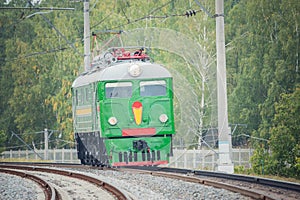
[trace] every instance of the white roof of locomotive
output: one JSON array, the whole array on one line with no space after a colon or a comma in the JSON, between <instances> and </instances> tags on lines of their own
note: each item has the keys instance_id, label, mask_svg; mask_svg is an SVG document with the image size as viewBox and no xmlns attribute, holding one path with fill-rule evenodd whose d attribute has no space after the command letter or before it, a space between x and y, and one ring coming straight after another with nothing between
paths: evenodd
<instances>
[{"instance_id":1,"label":"white roof of locomotive","mask_svg":"<svg viewBox=\"0 0 300 200\"><path fill-rule=\"evenodd\" d=\"M149 62L125 62L123 63L116 63L113 65L100 70L96 70L89 72L81 74L80 76L76 78L72 85L73 89L74 88L90 84L91 83L99 81L116 80L118 81L121 80L146 79L159 78L166 78L171 77L171 75L167 69L166 69L162 66L158 64L154 64ZM128 71L129 67L135 64L136 64L140 66L141 68L141 73L140 75L135 77L130 75Z\"/></svg>"}]
</instances>

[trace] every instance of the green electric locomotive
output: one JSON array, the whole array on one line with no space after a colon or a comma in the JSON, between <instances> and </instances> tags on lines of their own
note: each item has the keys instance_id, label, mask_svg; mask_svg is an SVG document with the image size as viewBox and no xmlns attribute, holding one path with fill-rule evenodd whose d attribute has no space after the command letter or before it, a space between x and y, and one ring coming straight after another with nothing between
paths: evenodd
<instances>
[{"instance_id":1,"label":"green electric locomotive","mask_svg":"<svg viewBox=\"0 0 300 200\"><path fill-rule=\"evenodd\" d=\"M167 164L172 153L172 135L175 134L173 107L172 77L168 70L162 66L158 64L151 63L143 48L137 50L132 52L130 50L122 48L111 48L105 53L94 59L92 70L84 73L77 77L72 86L74 130L77 146L78 156L82 164L109 166L117 167L120 166L145 166Z\"/></svg>"}]
</instances>

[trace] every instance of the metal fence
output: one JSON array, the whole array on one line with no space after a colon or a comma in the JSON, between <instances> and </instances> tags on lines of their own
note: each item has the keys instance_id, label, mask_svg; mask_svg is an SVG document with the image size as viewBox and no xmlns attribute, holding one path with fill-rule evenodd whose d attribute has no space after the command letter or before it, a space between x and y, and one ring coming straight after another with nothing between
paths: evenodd
<instances>
[{"instance_id":1,"label":"metal fence","mask_svg":"<svg viewBox=\"0 0 300 200\"><path fill-rule=\"evenodd\" d=\"M173 149L173 157L171 157L169 166L171 167L192 169L215 170L218 163L218 150L193 150ZM27 150L23 151L19 150L17 151L8 151L2 152L0 158L5 159L12 159L35 160L44 160L56 162L69 163L80 163L77 157L77 149L49 149L48 151L42 150L35 150L36 154L32 151ZM246 168L251 168L250 159L252 155L253 149L232 149L232 160L235 166L243 166Z\"/></svg>"},{"instance_id":2,"label":"metal fence","mask_svg":"<svg viewBox=\"0 0 300 200\"><path fill-rule=\"evenodd\" d=\"M216 169L218 162L218 149L212 150L200 150L196 149L194 150L190 150L174 149L173 152L173 157L171 157L169 166L171 167L182 168L193 169L212 170L216 170ZM233 162L235 166L243 166L246 168L251 168L250 158L251 158L253 151L253 149L243 149L239 148L237 149L232 149L232 162Z\"/></svg>"},{"instance_id":3,"label":"metal fence","mask_svg":"<svg viewBox=\"0 0 300 200\"><path fill-rule=\"evenodd\" d=\"M80 162L77 157L77 150L75 149L48 149L47 151L43 150L35 150L35 152L27 150L23 150L13 151L11 150L2 152L0 158L3 159L12 159L33 160L40 160L51 161L59 163L80 163Z\"/></svg>"}]
</instances>

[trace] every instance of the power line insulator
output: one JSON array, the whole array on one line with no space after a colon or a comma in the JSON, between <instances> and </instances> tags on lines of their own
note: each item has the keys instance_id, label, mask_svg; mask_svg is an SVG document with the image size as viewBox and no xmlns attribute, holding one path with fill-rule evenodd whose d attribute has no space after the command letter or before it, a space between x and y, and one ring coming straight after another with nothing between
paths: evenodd
<instances>
[{"instance_id":1,"label":"power line insulator","mask_svg":"<svg viewBox=\"0 0 300 200\"><path fill-rule=\"evenodd\" d=\"M185 15L188 17L195 15L194 16L196 15L196 11L194 10L190 10L185 12L187 13Z\"/></svg>"}]
</instances>

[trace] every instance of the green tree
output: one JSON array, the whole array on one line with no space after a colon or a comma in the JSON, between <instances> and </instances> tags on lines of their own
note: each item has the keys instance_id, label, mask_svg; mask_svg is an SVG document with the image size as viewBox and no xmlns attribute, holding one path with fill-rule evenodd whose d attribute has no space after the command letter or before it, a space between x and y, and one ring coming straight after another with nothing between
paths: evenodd
<instances>
[{"instance_id":1,"label":"green tree","mask_svg":"<svg viewBox=\"0 0 300 200\"><path fill-rule=\"evenodd\" d=\"M5 150L5 145L6 137L7 137L4 131L2 130L0 130L0 153Z\"/></svg>"},{"instance_id":2,"label":"green tree","mask_svg":"<svg viewBox=\"0 0 300 200\"><path fill-rule=\"evenodd\" d=\"M300 116L300 87L299 84L294 92L289 94L282 94L279 102L275 104L275 113L272 126L270 131L271 133L270 142L271 158L272 162L269 167L270 169L269 173L276 174L284 176L290 176L300 178L299 164L300 152L300 128L299 124Z\"/></svg>"},{"instance_id":3,"label":"green tree","mask_svg":"<svg viewBox=\"0 0 300 200\"><path fill-rule=\"evenodd\" d=\"M228 47L227 59L228 77L228 99L229 121L234 124L247 124L247 129L242 132L236 132L236 134L244 133L249 135L259 127L261 121L261 117L258 111L259 105L263 103L265 98L266 88L262 83L262 79L260 76L263 69L263 56L266 42L261 37L257 37L255 33L258 28L250 23L255 23L259 18L256 14L252 14L254 8L251 2L245 1L240 1L240 3L234 5L229 12L228 21L228 25L226 29L228 33L227 39L229 44ZM235 137L234 142L241 137Z\"/></svg>"},{"instance_id":4,"label":"green tree","mask_svg":"<svg viewBox=\"0 0 300 200\"><path fill-rule=\"evenodd\" d=\"M9 39L14 38L14 34L10 34L15 30L16 22L15 18L16 12L1 12L0 15L0 92L0 129L6 134L15 127L13 116L13 114L10 109L9 103L8 102L12 94L14 82L12 76L11 68L10 64L16 56L16 52L12 51L12 46L9 46L10 43L6 43Z\"/></svg>"},{"instance_id":5,"label":"green tree","mask_svg":"<svg viewBox=\"0 0 300 200\"><path fill-rule=\"evenodd\" d=\"M59 103L50 101L50 99L59 94L62 87L67 87L69 92L71 83L74 78L74 68L78 68L79 64L74 62L82 58L73 54L72 50L65 53L63 51L75 45L76 39L78 35L78 27L76 21L78 18L68 12L55 12L42 15L33 10L17 10L17 11L1 13L1 29L6 30L1 33L1 40L6 41L0 44L5 48L1 48L1 58L3 58L1 68L1 83L1 115L1 128L8 136L12 130L17 133L24 133L40 131L46 128L63 130L60 125L64 123L72 124L71 120L70 95L66 98L61 98ZM69 120L61 120L60 113L53 107L56 105L64 105L65 101L69 105L67 113ZM40 140L41 135L30 135L24 134L24 140L31 143L32 140ZM47 1L45 7L49 7L48 3L58 6L65 7L69 7L65 4L60 4L61 1ZM66 138L71 139L70 129ZM62 36L57 33L63 28ZM68 84L62 84L64 80L68 80ZM71 42L64 40L65 35ZM72 33L70 27L74 28ZM10 145L14 142L10 140ZM81 11L76 13L82 14ZM68 68L71 64L72 68Z\"/></svg>"},{"instance_id":6,"label":"green tree","mask_svg":"<svg viewBox=\"0 0 300 200\"><path fill-rule=\"evenodd\" d=\"M283 2L278 0L271 2L265 1L240 1L232 7L229 12L228 35L229 50L228 54L229 82L229 119L237 123L244 123L248 125L247 132L251 135L261 139L251 141L256 149L252 159L254 168L258 173L263 161L265 168L265 172L279 171L284 169L284 161L279 164L275 157L268 154L273 155L274 147L277 146L282 148L286 145L291 145L291 148L298 148L290 134L284 136L286 143L280 144L280 140L275 140L274 133L274 126L279 126L279 122L275 120L277 111L276 105L281 104L281 96L292 94L299 83L299 71L298 67L299 59L299 5L295 0L291 0ZM286 118L282 117L281 121L290 121L287 115ZM282 126L280 131L287 131ZM298 102L294 100L294 105Z\"/></svg>"}]
</instances>

